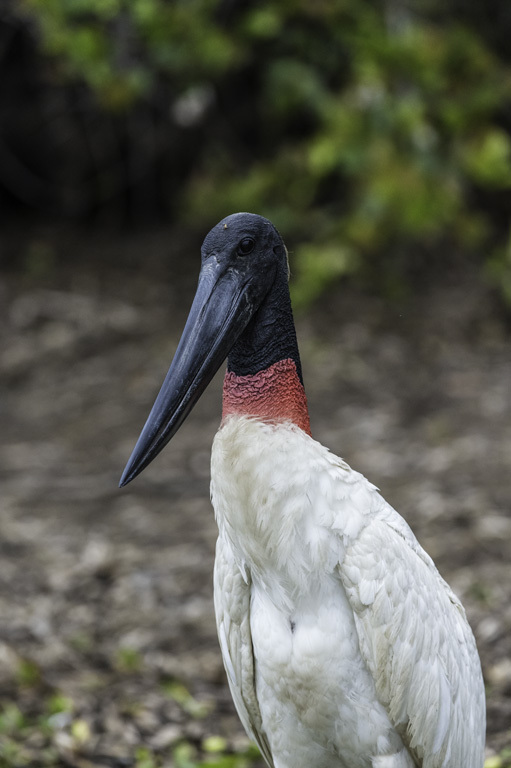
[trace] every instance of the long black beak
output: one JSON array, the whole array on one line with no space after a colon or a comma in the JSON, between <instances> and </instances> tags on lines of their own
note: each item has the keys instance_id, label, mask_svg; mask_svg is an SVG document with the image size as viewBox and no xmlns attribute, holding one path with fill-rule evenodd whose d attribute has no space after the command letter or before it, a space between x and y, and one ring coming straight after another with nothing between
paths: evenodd
<instances>
[{"instance_id":1,"label":"long black beak","mask_svg":"<svg viewBox=\"0 0 511 768\"><path fill-rule=\"evenodd\" d=\"M161 451L177 431L208 385L256 310L257 301L250 288L250 281L236 271L220 265L212 255L203 265L199 278L198 288L179 344L172 363L145 425L121 478L120 487L124 486L136 477Z\"/></svg>"}]
</instances>

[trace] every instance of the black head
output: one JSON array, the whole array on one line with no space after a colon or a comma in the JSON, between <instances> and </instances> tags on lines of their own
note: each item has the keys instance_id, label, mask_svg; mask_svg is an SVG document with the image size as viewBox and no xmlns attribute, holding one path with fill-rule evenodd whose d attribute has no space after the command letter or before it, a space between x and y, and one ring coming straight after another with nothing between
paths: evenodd
<instances>
[{"instance_id":1,"label":"black head","mask_svg":"<svg viewBox=\"0 0 511 768\"><path fill-rule=\"evenodd\" d=\"M270 287L277 273L284 269L288 272L287 252L280 234L269 220L259 215L248 213L236 213L225 218L212 228L204 240L201 248L202 266L211 258L215 259L221 266L244 276L251 283L254 294L264 295Z\"/></svg>"},{"instance_id":2,"label":"black head","mask_svg":"<svg viewBox=\"0 0 511 768\"><path fill-rule=\"evenodd\" d=\"M281 237L270 221L258 215L247 213L238 213L226 217L208 233L201 248L202 263L197 290L183 334L163 385L122 477L120 485L125 485L145 468L174 435L226 357L238 348L253 361L257 359L257 350L251 348L253 340L263 349L274 342L266 342L264 337L272 331L270 322L261 321L264 333L254 333L254 320L275 290L276 284L280 286L272 305L289 305L287 252ZM246 344L241 344L241 337L246 337Z\"/></svg>"}]
</instances>

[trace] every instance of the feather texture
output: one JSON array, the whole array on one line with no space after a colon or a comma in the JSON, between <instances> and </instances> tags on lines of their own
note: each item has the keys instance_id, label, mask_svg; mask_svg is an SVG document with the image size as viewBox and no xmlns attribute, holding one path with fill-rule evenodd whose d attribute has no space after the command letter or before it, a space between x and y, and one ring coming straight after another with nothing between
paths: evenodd
<instances>
[{"instance_id":1,"label":"feather texture","mask_svg":"<svg viewBox=\"0 0 511 768\"><path fill-rule=\"evenodd\" d=\"M215 575L215 605L219 637L230 687L243 725L258 744L269 768L413 768L481 768L483 763L485 716L482 676L474 640L461 605L401 517L382 498L374 486L292 423L271 424L242 416L230 416L215 437L212 459L212 498L219 529Z\"/></svg>"}]
</instances>

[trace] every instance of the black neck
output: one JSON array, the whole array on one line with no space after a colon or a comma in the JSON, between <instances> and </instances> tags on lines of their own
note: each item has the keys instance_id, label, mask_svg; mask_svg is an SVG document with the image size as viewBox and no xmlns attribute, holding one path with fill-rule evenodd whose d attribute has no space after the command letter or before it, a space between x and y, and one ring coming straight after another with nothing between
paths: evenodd
<instances>
[{"instance_id":1,"label":"black neck","mask_svg":"<svg viewBox=\"0 0 511 768\"><path fill-rule=\"evenodd\" d=\"M299 379L303 385L302 373L290 298L287 273L284 266L279 272L271 289L252 319L231 350L228 357L228 370L238 375L253 375L281 360L292 359L295 363Z\"/></svg>"}]
</instances>

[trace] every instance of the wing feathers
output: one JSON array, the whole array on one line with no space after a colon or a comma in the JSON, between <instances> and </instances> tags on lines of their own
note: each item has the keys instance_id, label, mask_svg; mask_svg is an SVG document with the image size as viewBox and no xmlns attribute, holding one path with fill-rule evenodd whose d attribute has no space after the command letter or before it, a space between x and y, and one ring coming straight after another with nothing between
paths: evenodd
<instances>
[{"instance_id":1,"label":"wing feathers","mask_svg":"<svg viewBox=\"0 0 511 768\"><path fill-rule=\"evenodd\" d=\"M253 650L250 627L250 585L240 572L223 540L219 538L217 542L214 577L214 586L215 608L218 636L231 694L239 716L247 732L257 744L269 768L274 768L270 748L263 727L255 689L255 676Z\"/></svg>"},{"instance_id":2,"label":"wing feathers","mask_svg":"<svg viewBox=\"0 0 511 768\"><path fill-rule=\"evenodd\" d=\"M345 558L339 567L340 576L354 612L361 651L375 681L377 695L416 761L424 768L480 768L483 763L484 741L484 701L479 660L474 640L460 603L440 576L431 560L422 550L405 522L377 496L381 504L357 538L345 547ZM467 722L474 722L474 729L467 728Z\"/></svg>"}]
</instances>

